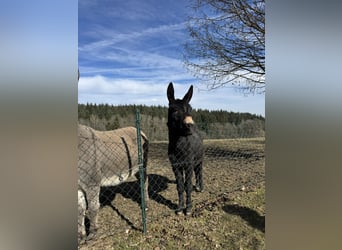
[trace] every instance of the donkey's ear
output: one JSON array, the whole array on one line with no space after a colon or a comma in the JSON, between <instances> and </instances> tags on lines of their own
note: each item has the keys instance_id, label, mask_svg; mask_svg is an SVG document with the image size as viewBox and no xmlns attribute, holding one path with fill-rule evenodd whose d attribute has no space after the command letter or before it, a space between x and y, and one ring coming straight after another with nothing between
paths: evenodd
<instances>
[{"instance_id":1,"label":"donkey's ear","mask_svg":"<svg viewBox=\"0 0 342 250\"><path fill-rule=\"evenodd\" d=\"M191 85L188 91L183 98L183 102L184 101L187 103L189 103L192 97L193 93L193 85Z\"/></svg>"},{"instance_id":2,"label":"donkey's ear","mask_svg":"<svg viewBox=\"0 0 342 250\"><path fill-rule=\"evenodd\" d=\"M169 102L171 102L175 101L174 94L174 88L172 82L170 82L167 89L167 95Z\"/></svg>"}]
</instances>

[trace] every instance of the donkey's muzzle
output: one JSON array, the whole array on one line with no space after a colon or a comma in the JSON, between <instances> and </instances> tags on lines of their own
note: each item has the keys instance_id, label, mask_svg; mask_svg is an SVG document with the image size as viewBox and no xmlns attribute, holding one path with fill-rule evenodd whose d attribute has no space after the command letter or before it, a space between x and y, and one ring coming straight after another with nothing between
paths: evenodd
<instances>
[{"instance_id":1,"label":"donkey's muzzle","mask_svg":"<svg viewBox=\"0 0 342 250\"><path fill-rule=\"evenodd\" d=\"M194 124L194 122L191 116L186 116L183 121L183 123L187 125L192 124Z\"/></svg>"},{"instance_id":2,"label":"donkey's muzzle","mask_svg":"<svg viewBox=\"0 0 342 250\"><path fill-rule=\"evenodd\" d=\"M192 133L191 127L194 123L194 122L191 116L186 116L183 121L184 127L186 131L184 131L186 135L191 135Z\"/></svg>"}]
</instances>

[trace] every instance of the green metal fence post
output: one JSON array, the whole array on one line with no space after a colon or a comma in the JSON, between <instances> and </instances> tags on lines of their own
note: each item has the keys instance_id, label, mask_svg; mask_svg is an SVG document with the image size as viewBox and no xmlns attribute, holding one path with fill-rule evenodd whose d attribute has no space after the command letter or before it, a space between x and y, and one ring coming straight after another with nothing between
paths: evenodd
<instances>
[{"instance_id":1,"label":"green metal fence post","mask_svg":"<svg viewBox=\"0 0 342 250\"><path fill-rule=\"evenodd\" d=\"M141 134L140 123L140 114L139 110L136 110L136 123L137 135L138 155L139 172L140 178L141 201L142 218L143 230L143 231L146 236L147 227L146 229L146 212L145 197L144 180L145 182L144 175L144 170L142 154Z\"/></svg>"}]
</instances>

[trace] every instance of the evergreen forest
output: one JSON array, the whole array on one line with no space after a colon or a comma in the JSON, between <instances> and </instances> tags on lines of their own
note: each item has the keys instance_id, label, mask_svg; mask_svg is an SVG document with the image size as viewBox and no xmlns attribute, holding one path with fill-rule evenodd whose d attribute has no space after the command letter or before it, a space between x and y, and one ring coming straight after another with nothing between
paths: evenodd
<instances>
[{"instance_id":1,"label":"evergreen forest","mask_svg":"<svg viewBox=\"0 0 342 250\"><path fill-rule=\"evenodd\" d=\"M122 127L131 126L136 126L136 110L139 110L140 116L140 124L141 130L145 132L151 141L163 141L168 140L167 117L168 107L159 106L129 105L116 106L105 104L88 104L78 104L78 119L80 123L101 131L110 130ZM193 109L192 114L193 118L199 129L203 139L215 139L238 138L242 138L261 137L265 136L265 118L262 116L246 113L231 112L222 110L212 111L200 109Z\"/></svg>"}]
</instances>

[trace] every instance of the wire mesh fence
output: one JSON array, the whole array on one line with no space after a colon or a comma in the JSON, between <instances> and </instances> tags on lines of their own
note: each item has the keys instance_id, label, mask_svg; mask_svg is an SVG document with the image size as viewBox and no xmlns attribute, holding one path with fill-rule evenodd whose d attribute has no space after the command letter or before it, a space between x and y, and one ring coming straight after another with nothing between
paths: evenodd
<instances>
[{"instance_id":1,"label":"wire mesh fence","mask_svg":"<svg viewBox=\"0 0 342 250\"><path fill-rule=\"evenodd\" d=\"M174 214L178 206L178 198L176 180L168 155L168 141L149 140L148 128L140 128L139 123L135 123L137 129L132 127L109 131L97 131L81 125L79 127L79 239L86 233L91 240L93 232L97 232L97 237L106 237L113 236L120 232L128 232L134 230L145 232L150 223L161 217ZM247 191L263 184L265 180L264 137L257 138L219 139L206 139L202 142L204 147L203 172L204 191L199 193L193 192L192 197L193 207L191 216L196 217L208 201L214 200L227 194L238 191ZM180 165L186 165L191 159L178 159ZM195 173L191 179L194 191L196 187ZM139 141L141 145L141 152L139 153ZM139 175L139 166L143 173ZM167 126L162 124L165 128L167 134ZM138 116L136 121L140 121Z\"/></svg>"}]
</instances>

